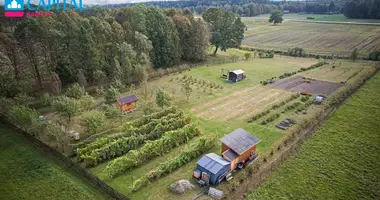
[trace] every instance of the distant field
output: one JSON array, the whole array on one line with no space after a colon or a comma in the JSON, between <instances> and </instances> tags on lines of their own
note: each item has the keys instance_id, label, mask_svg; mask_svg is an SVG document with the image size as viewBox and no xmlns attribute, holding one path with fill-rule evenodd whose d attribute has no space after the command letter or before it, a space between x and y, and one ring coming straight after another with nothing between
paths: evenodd
<instances>
[{"instance_id":1,"label":"distant field","mask_svg":"<svg viewBox=\"0 0 380 200\"><path fill-rule=\"evenodd\" d=\"M380 141L380 135L378 131L380 128L379 117L380 119L380 91L379 87L380 81L380 73L366 83L363 87L344 103L339 109L313 137L302 146L298 154L288 160L275 172L270 177L264 184L246 198L250 200L257 199L380 199L380 149L379 145Z\"/></svg>"},{"instance_id":2,"label":"distant field","mask_svg":"<svg viewBox=\"0 0 380 200\"><path fill-rule=\"evenodd\" d=\"M267 49L283 50L286 51L290 48L298 47L302 47L308 52L320 54L328 54L349 55L354 48L358 48L361 55L366 55L371 52L376 50L380 50L380 26L341 24L309 23L292 21L285 21L281 24L275 26L268 23L266 19L243 18L243 21L248 27L242 44L253 47Z\"/></svg>"},{"instance_id":3,"label":"distant field","mask_svg":"<svg viewBox=\"0 0 380 200\"><path fill-rule=\"evenodd\" d=\"M61 200L74 199L88 200L97 199L108 199L108 197L100 192L94 187L89 185L83 180L77 177L68 170L61 166L62 164L56 162L51 158L45 155L36 148L31 146L17 136L11 130L4 128L0 123L0 199L9 200L32 199L40 199L38 200L49 199Z\"/></svg>"},{"instance_id":4,"label":"distant field","mask_svg":"<svg viewBox=\"0 0 380 200\"><path fill-rule=\"evenodd\" d=\"M302 14L292 13L290 14L286 14L282 17L286 20L300 20L317 21L336 22L348 22L367 23L380 23L380 20L378 19L354 19L346 18L343 14L337 15L333 15L313 14ZM253 18L261 19L264 18L268 18L269 20L269 14L265 14L267 15L261 15ZM307 17L314 17L314 19L307 19Z\"/></svg>"}]
</instances>

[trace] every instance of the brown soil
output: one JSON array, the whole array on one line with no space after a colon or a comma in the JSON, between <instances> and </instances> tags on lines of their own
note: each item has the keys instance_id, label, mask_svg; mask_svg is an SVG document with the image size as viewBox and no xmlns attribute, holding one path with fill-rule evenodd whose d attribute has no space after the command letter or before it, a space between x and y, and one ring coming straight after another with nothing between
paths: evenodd
<instances>
[{"instance_id":1,"label":"brown soil","mask_svg":"<svg viewBox=\"0 0 380 200\"><path fill-rule=\"evenodd\" d=\"M282 81L276 84L276 88L282 89L294 92L307 92L313 94L321 94L327 96L329 95L339 88L345 84L325 81L323 81L312 79L309 84L306 81L303 76L296 76Z\"/></svg>"}]
</instances>

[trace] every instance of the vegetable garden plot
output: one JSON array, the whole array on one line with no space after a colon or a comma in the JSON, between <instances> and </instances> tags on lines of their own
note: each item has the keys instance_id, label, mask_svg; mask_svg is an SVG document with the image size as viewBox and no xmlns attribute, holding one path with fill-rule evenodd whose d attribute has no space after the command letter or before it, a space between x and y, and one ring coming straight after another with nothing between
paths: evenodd
<instances>
[{"instance_id":1,"label":"vegetable garden plot","mask_svg":"<svg viewBox=\"0 0 380 200\"><path fill-rule=\"evenodd\" d=\"M296 76L282 81L276 84L276 88L282 89L294 92L305 92L313 94L322 94L327 96L329 95L339 88L345 84L325 81L322 81L313 79L309 79L310 81L309 83L304 77L300 76Z\"/></svg>"}]
</instances>

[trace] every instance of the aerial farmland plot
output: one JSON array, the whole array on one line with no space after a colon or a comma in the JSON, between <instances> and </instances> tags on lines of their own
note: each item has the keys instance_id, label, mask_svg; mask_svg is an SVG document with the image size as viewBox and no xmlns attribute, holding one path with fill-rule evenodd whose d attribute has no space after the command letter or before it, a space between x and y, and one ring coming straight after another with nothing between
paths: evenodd
<instances>
[{"instance_id":1,"label":"aerial farmland plot","mask_svg":"<svg viewBox=\"0 0 380 200\"><path fill-rule=\"evenodd\" d=\"M185 72L172 74L149 82L149 87L153 90L160 88L172 95L173 103L180 109L158 111L152 122L144 122L141 111L126 116L133 128L125 129L126 125L104 135L105 141L98 140L78 148L83 148L82 155L84 162L93 173L112 187L133 199L185 199L190 198L199 192L200 188L180 196L174 195L167 190L168 185L180 179L186 179L194 181L191 176L197 161L201 154L195 156L191 161L180 166L178 170L167 172L162 175L157 175L157 170L160 165L183 154L184 149L189 149L191 145L196 145L200 139L212 137L215 142L226 134L238 128L244 128L262 140L257 146L259 154L267 154L274 143L287 135L287 131L281 130L274 126L281 121L289 118L298 121L306 118L312 113L319 109L318 105L311 105L315 96L305 97L296 94L296 92L276 87L276 84L292 79L293 76L285 79L276 78L285 73L297 71L321 61L317 59L295 58L283 56L277 56L273 59L254 59L246 61L213 65L199 66ZM316 79L320 79L341 85L341 81L347 81L350 76L353 80L357 74L373 70L373 65L369 62L358 61L357 63L342 60L339 67L337 61L311 70L298 72L297 75ZM178 131L195 125L199 128L200 133L195 133L185 140L169 146L161 152L146 154L143 149L149 149L146 144L138 144L134 147L122 146L129 143L120 137L127 137L128 130L134 130L145 135L152 144L161 141L169 132ZM221 77L221 73L238 69L245 71L246 79L232 84ZM181 89L181 83L190 81L193 91L188 100ZM216 145L208 147L204 152L220 152L220 145L217 141ZM129 163L135 154L146 157L136 164ZM263 85L259 82L276 77L274 84ZM268 110L272 111L250 122L252 117ZM152 181L144 182L146 176L152 176L157 177ZM164 126L162 131L155 130L157 123ZM146 101L153 101L153 96L148 99L142 99L138 102L142 104ZM140 95L141 89L136 89L136 94ZM138 123L142 128L132 125ZM102 147L96 141L103 143ZM324 74L329 75L322 79ZM236 53L242 50L232 51Z\"/></svg>"},{"instance_id":2,"label":"aerial farmland plot","mask_svg":"<svg viewBox=\"0 0 380 200\"><path fill-rule=\"evenodd\" d=\"M267 20L251 18L243 18L243 21L247 24L248 29L245 33L243 44L252 47L270 50L279 50L286 51L292 48L299 47L304 49L309 53L334 55L349 55L354 48L358 48L363 56L371 52L380 49L380 25L362 25L340 24L316 23L312 23L292 21L285 21L280 25L274 26L268 23Z\"/></svg>"},{"instance_id":3,"label":"aerial farmland plot","mask_svg":"<svg viewBox=\"0 0 380 200\"><path fill-rule=\"evenodd\" d=\"M111 2L86 2L100 5L83 8L67 10L58 6L43 17L33 11L29 1L23 13L23 4L8 0L0 6L0 13L4 13L0 19L0 153L0 199L94 199L147 200L274 199L379 199L376 136L370 134L378 128L378 100L374 86L378 84L376 73L380 70L380 1L337 0L326 3L298 1L212 1L166 1L117 3ZM287 160L297 153L304 141L312 137L317 132L317 140L292 161L266 182L269 176ZM346 101L371 78L369 85ZM326 127L321 127L332 116Z\"/></svg>"}]
</instances>

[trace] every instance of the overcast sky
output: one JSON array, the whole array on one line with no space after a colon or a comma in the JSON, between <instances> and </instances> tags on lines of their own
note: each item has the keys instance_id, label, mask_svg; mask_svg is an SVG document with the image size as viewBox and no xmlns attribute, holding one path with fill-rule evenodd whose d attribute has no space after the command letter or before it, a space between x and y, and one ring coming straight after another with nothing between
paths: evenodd
<instances>
[{"instance_id":1,"label":"overcast sky","mask_svg":"<svg viewBox=\"0 0 380 200\"><path fill-rule=\"evenodd\" d=\"M82 0L83 2L83 4L112 4L129 3L145 2L148 1L163 1L161 0ZM31 2L38 4L39 0L31 0ZM0 4L3 5L5 0L0 0ZM28 0L24 0L24 3L28 2L26 1ZM66 0L66 2L70 2L70 0ZM48 1L49 0L45 0L46 4ZM63 0L60 0L60 2L63 2ZM80 0L76 0L78 4L78 2Z\"/></svg>"}]
</instances>

